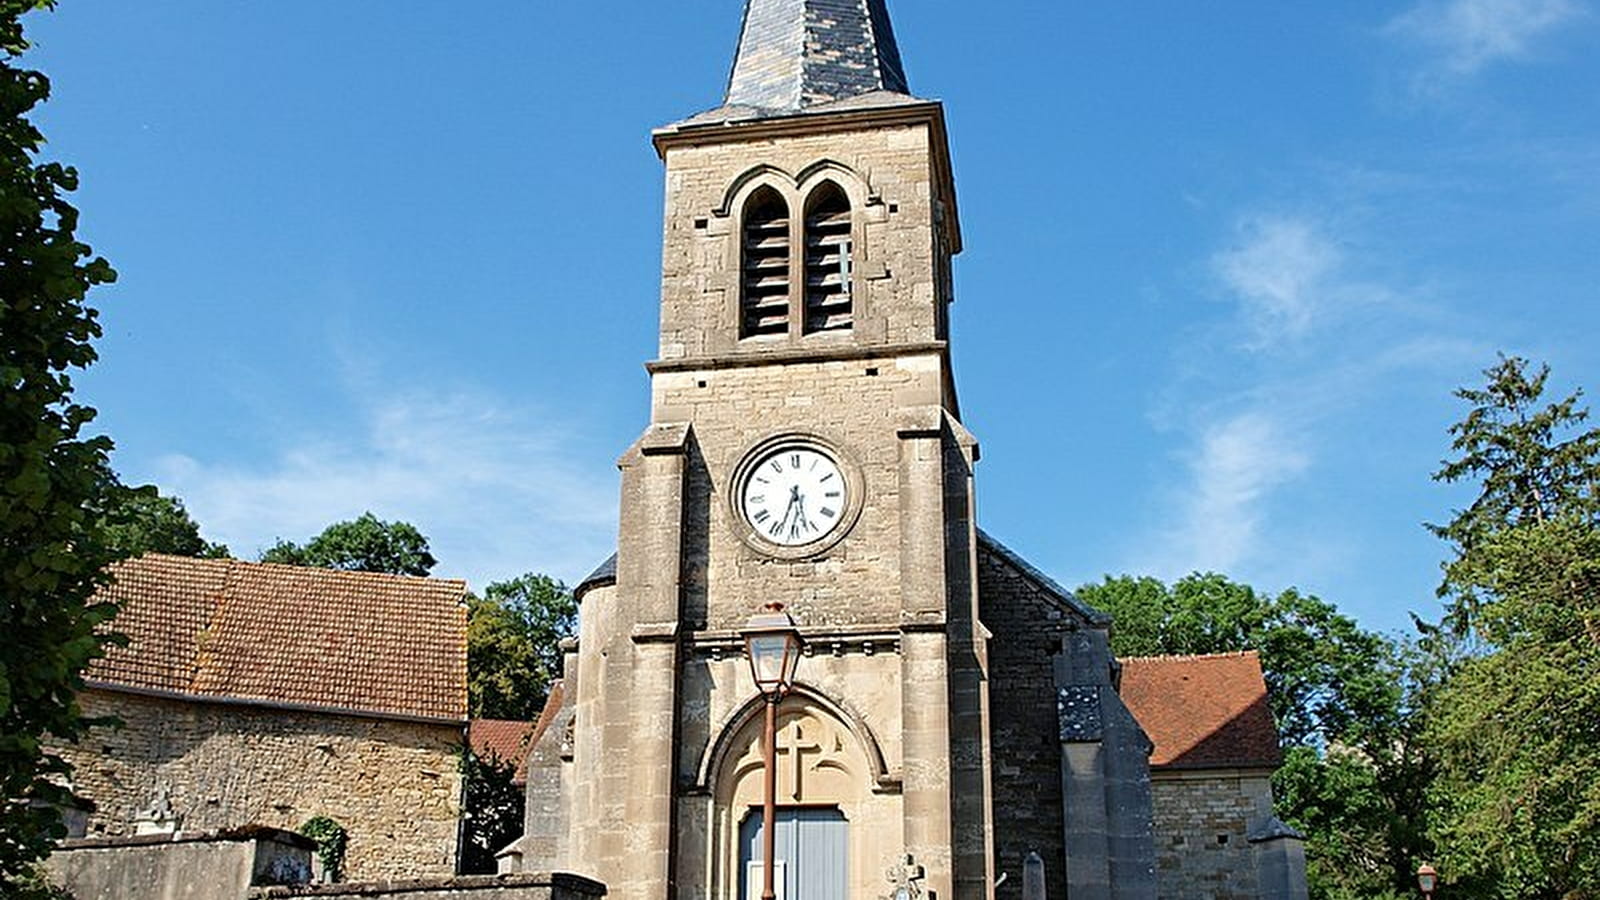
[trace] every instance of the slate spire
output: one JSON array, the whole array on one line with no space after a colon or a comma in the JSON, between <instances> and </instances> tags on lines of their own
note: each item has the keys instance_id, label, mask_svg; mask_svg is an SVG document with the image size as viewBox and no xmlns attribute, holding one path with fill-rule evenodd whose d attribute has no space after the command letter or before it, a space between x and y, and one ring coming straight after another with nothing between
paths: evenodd
<instances>
[{"instance_id":1,"label":"slate spire","mask_svg":"<svg viewBox=\"0 0 1600 900\"><path fill-rule=\"evenodd\" d=\"M794 112L881 91L905 96L909 91L885 0L747 0L742 31L725 101L726 106L751 108L772 113Z\"/></svg>"}]
</instances>

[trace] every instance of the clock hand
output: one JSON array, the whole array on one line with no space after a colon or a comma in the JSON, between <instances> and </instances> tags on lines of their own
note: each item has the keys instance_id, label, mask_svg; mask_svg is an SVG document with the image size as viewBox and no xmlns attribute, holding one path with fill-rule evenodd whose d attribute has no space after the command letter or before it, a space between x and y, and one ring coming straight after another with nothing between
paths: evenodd
<instances>
[{"instance_id":1,"label":"clock hand","mask_svg":"<svg viewBox=\"0 0 1600 900\"><path fill-rule=\"evenodd\" d=\"M793 521L789 525L789 540L797 540L804 536L806 532L814 530L807 519L804 508L804 497L800 492L797 484L791 488L790 506L795 514ZM786 511L785 522L790 518Z\"/></svg>"},{"instance_id":2,"label":"clock hand","mask_svg":"<svg viewBox=\"0 0 1600 900\"><path fill-rule=\"evenodd\" d=\"M797 488L792 488L790 499L787 505L783 516L774 526L770 533L774 536L782 533L785 525L789 520L791 515L794 510L796 500Z\"/></svg>"},{"instance_id":3,"label":"clock hand","mask_svg":"<svg viewBox=\"0 0 1600 900\"><path fill-rule=\"evenodd\" d=\"M798 514L795 523L795 527L798 531L802 530L807 532L815 530L814 526L810 523L804 509L804 499L802 495L797 498L797 510Z\"/></svg>"}]
</instances>

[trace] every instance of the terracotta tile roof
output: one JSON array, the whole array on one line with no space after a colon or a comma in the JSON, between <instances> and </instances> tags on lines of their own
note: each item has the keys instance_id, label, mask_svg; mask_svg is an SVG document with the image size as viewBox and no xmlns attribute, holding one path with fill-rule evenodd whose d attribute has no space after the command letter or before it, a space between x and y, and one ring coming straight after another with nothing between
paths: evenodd
<instances>
[{"instance_id":1,"label":"terracotta tile roof","mask_svg":"<svg viewBox=\"0 0 1600 900\"><path fill-rule=\"evenodd\" d=\"M469 727L469 745L473 754L481 760L496 759L502 762L515 762L516 768L513 783L522 784L526 783L526 768L528 751L532 745L536 723L527 721L484 719L473 719Z\"/></svg>"},{"instance_id":2,"label":"terracotta tile roof","mask_svg":"<svg viewBox=\"0 0 1600 900\"><path fill-rule=\"evenodd\" d=\"M1239 768L1276 766L1282 757L1258 654L1251 652L1221 655L1131 658L1122 660L1121 697L1156 746L1151 758L1151 768Z\"/></svg>"},{"instance_id":3,"label":"terracotta tile roof","mask_svg":"<svg viewBox=\"0 0 1600 900\"><path fill-rule=\"evenodd\" d=\"M531 735L528 745L531 749L542 737L562 711L565 704L565 689L564 680L556 680L551 686L545 705Z\"/></svg>"},{"instance_id":4,"label":"terracotta tile roof","mask_svg":"<svg viewBox=\"0 0 1600 900\"><path fill-rule=\"evenodd\" d=\"M531 751L539 742L563 709L565 702L564 681L558 680L552 684L545 704L537 722L509 720L475 719L469 725L469 746L481 759L492 755L503 761L516 761L513 783L525 784L527 780L527 769Z\"/></svg>"},{"instance_id":5,"label":"terracotta tile roof","mask_svg":"<svg viewBox=\"0 0 1600 900\"><path fill-rule=\"evenodd\" d=\"M128 648L114 648L85 673L89 679L111 685L211 697L333 708L358 713L463 720L466 712L465 582L242 562L150 555L113 566L114 580L101 595L123 606L112 627L131 638Z\"/></svg>"}]
</instances>

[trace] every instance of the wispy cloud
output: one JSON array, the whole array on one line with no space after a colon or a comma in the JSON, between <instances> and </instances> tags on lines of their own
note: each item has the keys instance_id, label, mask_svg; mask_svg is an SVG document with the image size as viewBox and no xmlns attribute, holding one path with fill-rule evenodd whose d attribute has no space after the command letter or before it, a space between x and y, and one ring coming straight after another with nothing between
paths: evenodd
<instances>
[{"instance_id":1,"label":"wispy cloud","mask_svg":"<svg viewBox=\"0 0 1600 900\"><path fill-rule=\"evenodd\" d=\"M1254 346L1264 346L1282 339L1303 337L1321 315L1330 293L1330 277L1342 261L1339 249L1314 223L1300 218L1269 216L1249 219L1241 224L1236 242L1212 257L1212 268L1225 288L1240 301Z\"/></svg>"},{"instance_id":2,"label":"wispy cloud","mask_svg":"<svg viewBox=\"0 0 1600 900\"><path fill-rule=\"evenodd\" d=\"M382 518L410 521L427 534L440 563L436 575L468 578L473 587L534 569L573 579L608 553L614 540L615 490L606 458L582 461L560 424L522 410L510 412L490 396L465 392L444 394L420 391L383 393L355 398L359 414L336 431L288 439L266 463L254 466L174 455L161 460L153 477L167 490L182 497L209 537L229 544L236 554L249 558L279 537L302 541L331 523L371 511Z\"/></svg>"},{"instance_id":3,"label":"wispy cloud","mask_svg":"<svg viewBox=\"0 0 1600 900\"><path fill-rule=\"evenodd\" d=\"M1205 430L1187 466L1187 480L1181 495L1176 526L1165 537L1160 567L1169 578L1196 570L1230 571L1251 558L1259 550L1260 534L1271 490L1303 474L1311 463L1310 455L1293 441L1276 421L1259 412L1246 412Z\"/></svg>"},{"instance_id":4,"label":"wispy cloud","mask_svg":"<svg viewBox=\"0 0 1600 900\"><path fill-rule=\"evenodd\" d=\"M1372 439L1370 405L1393 401L1418 374L1460 368L1483 347L1457 337L1442 323L1421 289L1385 269L1381 250L1371 250L1362 230L1332 208L1317 212L1245 214L1234 220L1231 234L1206 258L1208 279L1232 304L1231 314L1218 328L1201 333L1180 352L1177 376L1151 412L1159 427L1175 432L1179 464L1156 492L1153 524L1128 551L1135 570L1171 578L1202 569L1281 584L1331 575L1360 539L1339 531L1335 522L1307 520L1305 499L1326 490L1309 480L1360 477L1369 460L1361 446Z\"/></svg>"},{"instance_id":5,"label":"wispy cloud","mask_svg":"<svg viewBox=\"0 0 1600 900\"><path fill-rule=\"evenodd\" d=\"M1536 43L1560 27L1581 17L1586 9L1576 0L1427 0L1392 20L1385 29L1386 33L1420 44L1432 54L1433 60L1424 77L1424 82L1469 76L1494 63L1527 58L1532 54Z\"/></svg>"}]
</instances>

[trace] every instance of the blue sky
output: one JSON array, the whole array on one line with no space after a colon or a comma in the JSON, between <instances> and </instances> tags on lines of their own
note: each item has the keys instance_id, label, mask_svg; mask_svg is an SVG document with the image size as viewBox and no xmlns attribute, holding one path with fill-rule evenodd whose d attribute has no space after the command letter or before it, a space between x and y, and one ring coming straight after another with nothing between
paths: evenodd
<instances>
[{"instance_id":1,"label":"blue sky","mask_svg":"<svg viewBox=\"0 0 1600 900\"><path fill-rule=\"evenodd\" d=\"M1334 601L1373 628L1400 629L1411 608L1431 615L1443 547L1423 529L1468 495L1430 482L1461 406L1449 394L1507 350L1550 362L1558 388L1597 387L1600 266L1600 12L1587 0L1354 0L1334 4L899 0L891 5L914 92L947 102L967 249L958 262L953 351L966 421L984 443L978 495L983 526L1069 585L1124 571L1171 577L1208 568L1275 590L1292 584ZM182 496L208 534L243 555L366 511L414 522L432 538L442 574L484 582L537 569L574 581L609 552L616 528L616 458L648 420L645 360L654 355L662 184L648 129L718 104L737 35L739 1L468 4L65 0L57 12L32 17L33 63L53 77L56 95L40 118L54 155L82 169L82 235L120 269L120 283L96 293L106 329L101 363L79 380L81 397L99 408L123 477Z\"/></svg>"}]
</instances>

